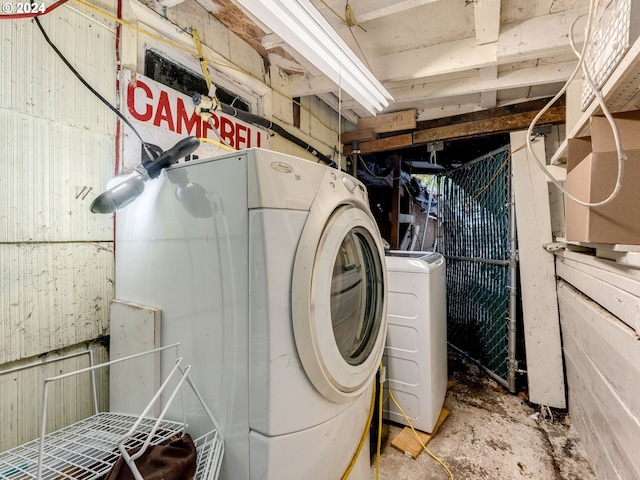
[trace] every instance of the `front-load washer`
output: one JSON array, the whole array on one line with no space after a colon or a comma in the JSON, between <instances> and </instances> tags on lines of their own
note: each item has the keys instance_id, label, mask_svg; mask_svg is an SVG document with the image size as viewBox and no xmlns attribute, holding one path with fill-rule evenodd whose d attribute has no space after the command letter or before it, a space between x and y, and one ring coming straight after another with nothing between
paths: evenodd
<instances>
[{"instance_id":1,"label":"front-load washer","mask_svg":"<svg viewBox=\"0 0 640 480\"><path fill-rule=\"evenodd\" d=\"M180 342L180 353L193 368L192 378L218 422L225 439L225 450L221 479L259 479L341 478L355 454L367 423L375 374L382 356L386 333L386 275L383 245L368 206L366 187L346 173L316 163L261 149L253 149L174 165L149 184L140 199L116 214L116 299L161 309L161 344ZM203 434L207 423L201 410L187 405L193 435ZM368 441L350 478L368 478ZM162 357L162 372L168 371L174 360Z\"/></svg>"}]
</instances>

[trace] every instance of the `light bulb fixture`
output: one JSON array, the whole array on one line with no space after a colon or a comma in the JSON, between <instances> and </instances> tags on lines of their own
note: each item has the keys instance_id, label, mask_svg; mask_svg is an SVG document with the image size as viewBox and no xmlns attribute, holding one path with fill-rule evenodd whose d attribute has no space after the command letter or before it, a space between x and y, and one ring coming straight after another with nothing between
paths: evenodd
<instances>
[{"instance_id":1,"label":"light bulb fixture","mask_svg":"<svg viewBox=\"0 0 640 480\"><path fill-rule=\"evenodd\" d=\"M156 160L146 161L139 165L130 173L118 176L109 181L106 190L94 199L90 207L91 212L101 214L111 213L130 204L143 193L146 181L158 177L163 169L178 161L178 159L191 154L199 147L201 141L193 136L182 139L174 146L160 155Z\"/></svg>"},{"instance_id":2,"label":"light bulb fixture","mask_svg":"<svg viewBox=\"0 0 640 480\"><path fill-rule=\"evenodd\" d=\"M374 115L385 108L393 98L343 40L309 0L235 0L283 40L316 67L366 109Z\"/></svg>"}]
</instances>

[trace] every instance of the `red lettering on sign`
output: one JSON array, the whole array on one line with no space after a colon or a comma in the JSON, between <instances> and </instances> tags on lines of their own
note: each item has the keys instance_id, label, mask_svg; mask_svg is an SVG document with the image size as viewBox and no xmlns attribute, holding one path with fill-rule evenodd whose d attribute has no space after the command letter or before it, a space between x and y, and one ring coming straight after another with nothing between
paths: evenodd
<instances>
[{"instance_id":1,"label":"red lettering on sign","mask_svg":"<svg viewBox=\"0 0 640 480\"><path fill-rule=\"evenodd\" d=\"M246 147L247 143L247 135L246 137L247 127L245 126L240 124L236 124L236 149L241 149Z\"/></svg>"},{"instance_id":2,"label":"red lettering on sign","mask_svg":"<svg viewBox=\"0 0 640 480\"><path fill-rule=\"evenodd\" d=\"M220 135L223 142L228 144L235 149L234 136L234 125L227 117L222 117L220 120L221 127L219 130Z\"/></svg>"},{"instance_id":3,"label":"red lettering on sign","mask_svg":"<svg viewBox=\"0 0 640 480\"><path fill-rule=\"evenodd\" d=\"M127 110L133 119L182 135L194 135L200 138L210 138L221 141L237 149L250 148L254 146L261 147L261 132L244 124L237 123L234 118L215 113L208 122L201 120L187 100L167 91L138 80L128 84L126 90L127 96L126 100Z\"/></svg>"},{"instance_id":4,"label":"red lettering on sign","mask_svg":"<svg viewBox=\"0 0 640 480\"><path fill-rule=\"evenodd\" d=\"M143 90L147 99L153 99L152 93L149 87L144 83L139 81L135 84L130 82L127 89L127 107L133 118L143 122L146 122L152 118L153 110L151 105L147 103L144 113L138 112L135 107L135 90L139 88Z\"/></svg>"},{"instance_id":5,"label":"red lettering on sign","mask_svg":"<svg viewBox=\"0 0 640 480\"><path fill-rule=\"evenodd\" d=\"M153 123L156 126L160 126L161 121L165 121L169 130L175 131L175 129L168 97L167 92L161 91L156 112Z\"/></svg>"},{"instance_id":6,"label":"red lettering on sign","mask_svg":"<svg viewBox=\"0 0 640 480\"><path fill-rule=\"evenodd\" d=\"M177 120L176 118L177 133L182 134L184 125L184 133L201 137L202 125L201 119L194 110L190 118L188 115L183 100L180 98L177 99ZM195 133L193 133L194 125L195 127Z\"/></svg>"}]
</instances>

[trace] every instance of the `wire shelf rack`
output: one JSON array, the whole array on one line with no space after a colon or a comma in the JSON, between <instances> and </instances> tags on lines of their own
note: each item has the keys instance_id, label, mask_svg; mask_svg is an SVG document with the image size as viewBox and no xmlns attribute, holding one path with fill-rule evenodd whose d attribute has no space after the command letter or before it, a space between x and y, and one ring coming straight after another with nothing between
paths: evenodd
<instances>
[{"instance_id":1,"label":"wire shelf rack","mask_svg":"<svg viewBox=\"0 0 640 480\"><path fill-rule=\"evenodd\" d=\"M107 473L120 456L117 444L139 418L135 416L109 413L99 413L81 421L46 435L44 442L44 452L41 479L46 480L61 479L65 478L87 480L99 477ZM8 480L37 479L40 440L37 439L0 454L0 479ZM172 437L182 433L184 425L180 422L162 421L150 440L152 445L159 444ZM141 446L157 421L153 418L144 418L136 430L136 436L128 439L126 443L127 449Z\"/></svg>"},{"instance_id":2,"label":"wire shelf rack","mask_svg":"<svg viewBox=\"0 0 640 480\"><path fill-rule=\"evenodd\" d=\"M194 441L196 448L198 460L196 471L194 475L194 480L210 480L218 477L224 450L222 436L215 430L200 437Z\"/></svg>"},{"instance_id":3,"label":"wire shelf rack","mask_svg":"<svg viewBox=\"0 0 640 480\"><path fill-rule=\"evenodd\" d=\"M157 445L182 436L187 428L186 415L182 422L171 421L164 418L170 405L184 383L192 388L215 429L194 440L197 460L194 480L215 480L218 476L224 452L224 441L217 423L189 376L191 366L181 367L182 358L178 358L174 367L145 410L140 416L107 412L97 412L92 416L56 431L45 434L47 393L47 385L51 382L133 358L153 353L170 348L178 348L175 344L47 379L44 383L43 406L41 417L41 434L39 438L4 452L0 453L0 480L90 480L102 478L109 472L121 455L137 480L143 480L134 462L152 445ZM180 378L158 419L146 416L169 384L170 379L178 374ZM131 453L137 447L137 453Z\"/></svg>"}]
</instances>

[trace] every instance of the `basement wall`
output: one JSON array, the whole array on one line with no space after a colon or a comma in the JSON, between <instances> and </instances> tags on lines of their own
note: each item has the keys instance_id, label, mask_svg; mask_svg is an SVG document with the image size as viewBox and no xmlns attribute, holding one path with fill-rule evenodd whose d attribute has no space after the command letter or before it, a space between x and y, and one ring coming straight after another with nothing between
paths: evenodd
<instances>
[{"instance_id":1,"label":"basement wall","mask_svg":"<svg viewBox=\"0 0 640 480\"><path fill-rule=\"evenodd\" d=\"M26 18L0 22L0 169L0 262L2 269L0 280L0 371L47 358L92 348L98 362L106 358L106 349L95 340L108 334L108 311L113 292L113 248L112 218L91 215L88 205L113 172L115 119L113 115L74 77L45 41L35 22ZM88 81L111 102L115 102L115 26L111 22L91 17L90 13L70 2L48 15L40 16L40 22L51 39ZM35 437L40 416L43 377L88 365L88 355L44 368L40 367L0 376L0 451ZM61 389L54 390L51 401L59 406L50 412L50 429L75 421L91 411L92 400L88 386L66 384L67 394L78 389L78 396L60 402Z\"/></svg>"}]
</instances>

